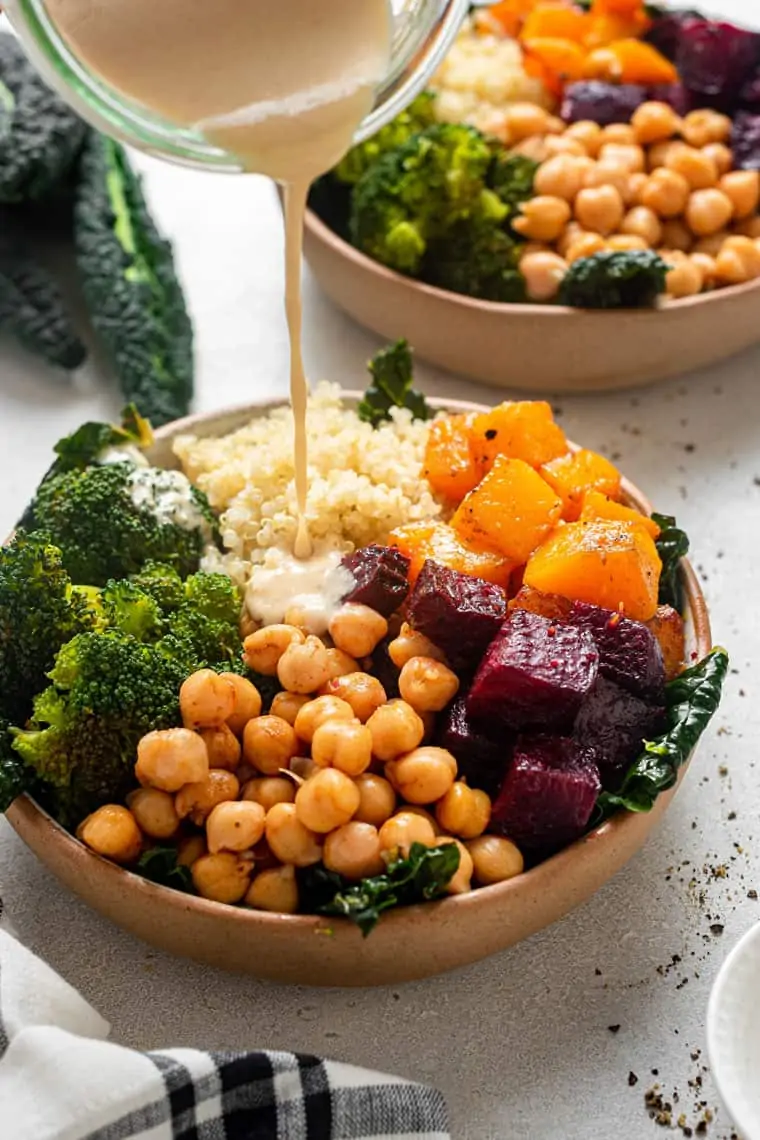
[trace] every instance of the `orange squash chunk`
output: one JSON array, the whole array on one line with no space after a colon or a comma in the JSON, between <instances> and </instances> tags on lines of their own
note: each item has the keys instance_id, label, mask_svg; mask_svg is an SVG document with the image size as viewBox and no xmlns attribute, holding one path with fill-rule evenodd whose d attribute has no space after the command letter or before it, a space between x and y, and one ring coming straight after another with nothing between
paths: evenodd
<instances>
[{"instance_id":1,"label":"orange squash chunk","mask_svg":"<svg viewBox=\"0 0 760 1140\"><path fill-rule=\"evenodd\" d=\"M561 82L574 82L585 77L587 52L580 44L570 39L563 38L543 37L529 38L527 36L520 41L526 60L535 60L551 75Z\"/></svg>"},{"instance_id":2,"label":"orange squash chunk","mask_svg":"<svg viewBox=\"0 0 760 1140\"><path fill-rule=\"evenodd\" d=\"M501 0L487 9L488 14L500 24L507 36L511 38L516 38L524 20L533 7L534 0Z\"/></svg>"},{"instance_id":3,"label":"orange squash chunk","mask_svg":"<svg viewBox=\"0 0 760 1140\"><path fill-rule=\"evenodd\" d=\"M546 618L551 621L559 621L566 620L569 615L572 604L570 599L556 595L545 594L528 586L524 585L509 603L509 610L521 609Z\"/></svg>"},{"instance_id":4,"label":"orange squash chunk","mask_svg":"<svg viewBox=\"0 0 760 1140\"><path fill-rule=\"evenodd\" d=\"M458 504L479 482L482 474L475 462L470 446L473 415L449 415L433 421L430 427L424 462L423 474L430 484L434 492L449 501Z\"/></svg>"},{"instance_id":5,"label":"orange squash chunk","mask_svg":"<svg viewBox=\"0 0 760 1140\"><path fill-rule=\"evenodd\" d=\"M448 523L412 524L398 528L391 533L389 542L411 559L409 579L414 584L426 560L431 559L458 572L487 580L507 590L514 565L500 553L482 548L477 549L462 540Z\"/></svg>"},{"instance_id":6,"label":"orange squash chunk","mask_svg":"<svg viewBox=\"0 0 760 1140\"><path fill-rule=\"evenodd\" d=\"M464 500L452 518L452 525L463 540L477 548L483 546L497 550L514 564L523 564L559 521L562 509L562 501L534 469L522 460L499 456L490 472Z\"/></svg>"},{"instance_id":7,"label":"orange squash chunk","mask_svg":"<svg viewBox=\"0 0 760 1140\"><path fill-rule=\"evenodd\" d=\"M648 85L670 84L678 80L677 68L664 56L648 43L635 38L627 38L612 42L606 46L592 51L586 58L585 77L591 79L601 79L614 82Z\"/></svg>"},{"instance_id":8,"label":"orange squash chunk","mask_svg":"<svg viewBox=\"0 0 760 1140\"><path fill-rule=\"evenodd\" d=\"M502 403L487 412L474 417L471 432L471 447L474 460L482 475L489 473L498 455L521 460L536 468L568 452L567 440L561 428L554 422L550 405L543 401L517 401Z\"/></svg>"},{"instance_id":9,"label":"orange squash chunk","mask_svg":"<svg viewBox=\"0 0 760 1140\"><path fill-rule=\"evenodd\" d=\"M582 43L588 31L590 23L589 15L573 5L562 0L547 0L547 2L537 4L525 20L521 34L524 39L541 38L554 38Z\"/></svg>"},{"instance_id":10,"label":"orange squash chunk","mask_svg":"<svg viewBox=\"0 0 760 1140\"><path fill-rule=\"evenodd\" d=\"M613 464L599 454L586 449L563 456L543 465L540 470L541 475L560 497L563 504L563 518L568 521L574 521L579 518L583 496L588 490L596 490L611 498L619 497L621 480L620 474Z\"/></svg>"},{"instance_id":11,"label":"orange squash chunk","mask_svg":"<svg viewBox=\"0 0 760 1140\"><path fill-rule=\"evenodd\" d=\"M658 539L660 532L660 528L651 518L634 509L614 501L598 491L592 489L584 494L582 501L580 517L580 521L592 521L596 519L630 522L643 526L653 539Z\"/></svg>"},{"instance_id":12,"label":"orange squash chunk","mask_svg":"<svg viewBox=\"0 0 760 1140\"><path fill-rule=\"evenodd\" d=\"M570 523L558 529L533 555L526 566L524 584L544 593L553 594L623 612L628 618L648 622L657 611L661 562L652 537L637 523L598 520L600 521Z\"/></svg>"},{"instance_id":13,"label":"orange squash chunk","mask_svg":"<svg viewBox=\"0 0 760 1140\"><path fill-rule=\"evenodd\" d=\"M684 623L680 614L670 606L659 606L653 618L646 622L648 627L658 642L662 652L667 680L672 680L682 672L685 665L686 648Z\"/></svg>"}]
</instances>

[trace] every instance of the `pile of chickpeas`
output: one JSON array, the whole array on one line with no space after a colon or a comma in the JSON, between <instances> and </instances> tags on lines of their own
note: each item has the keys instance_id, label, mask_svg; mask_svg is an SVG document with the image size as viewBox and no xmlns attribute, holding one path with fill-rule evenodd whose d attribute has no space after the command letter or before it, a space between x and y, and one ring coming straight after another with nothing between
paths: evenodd
<instances>
[{"instance_id":1,"label":"pile of chickpeas","mask_svg":"<svg viewBox=\"0 0 760 1140\"><path fill-rule=\"evenodd\" d=\"M429 744L437 715L457 693L459 680L435 645L404 623L387 646L399 673L400 698L389 700L380 681L369 672L372 654L389 632L387 619L364 605L347 603L336 612L323 639L293 621L257 629L245 638L242 655L250 670L279 680L281 687L264 716L259 689L245 677L202 669L186 679L178 697L184 726L149 733L139 742L135 772L139 787L128 796L126 805L108 804L88 816L76 834L97 853L125 865L136 862L147 846L176 843L178 864L189 867L196 892L206 899L292 915L301 909L296 870L318 863L354 882L382 873L391 859L408 854L414 842L429 846L457 843L460 864L447 889L451 895L510 879L523 871L523 856L509 839L486 834L492 809L488 795L457 778L457 760L448 750Z\"/></svg>"},{"instance_id":2,"label":"pile of chickpeas","mask_svg":"<svg viewBox=\"0 0 760 1140\"><path fill-rule=\"evenodd\" d=\"M511 150L528 155L540 163L535 180L535 197L524 203L513 227L528 241L519 264L531 299L544 302L554 300L571 263L607 250L656 250L670 266L665 291L673 299L760 278L760 172L734 169L730 142L732 120L710 109L696 110L681 118L668 104L652 101L639 106L629 123L602 127L588 120L567 126L539 106L520 104L505 110L505 134Z\"/></svg>"}]
</instances>

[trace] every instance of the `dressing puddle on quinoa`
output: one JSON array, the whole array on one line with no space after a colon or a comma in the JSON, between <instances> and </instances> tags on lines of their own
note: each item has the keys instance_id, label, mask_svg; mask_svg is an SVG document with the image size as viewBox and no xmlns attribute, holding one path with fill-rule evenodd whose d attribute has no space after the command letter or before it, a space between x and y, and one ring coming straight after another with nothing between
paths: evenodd
<instances>
[{"instance_id":1,"label":"dressing puddle on quinoa","mask_svg":"<svg viewBox=\"0 0 760 1140\"><path fill-rule=\"evenodd\" d=\"M387 71L391 47L391 10L386 0L245 0L66 0L46 0L49 14L74 51L96 72L128 97L179 125L198 129L209 141L238 156L247 171L269 176L285 187L286 277L285 305L291 348L290 395L294 424L294 462L298 525L292 553L284 550L280 563L261 584L262 596L248 601L267 622L281 620L286 608L298 600L315 615L335 591L324 587L326 577L338 588L330 558L315 555L306 519L308 472L306 421L308 390L302 359L301 267L303 222L310 183L337 163L350 146L356 128L372 107L376 87Z\"/></svg>"}]
</instances>

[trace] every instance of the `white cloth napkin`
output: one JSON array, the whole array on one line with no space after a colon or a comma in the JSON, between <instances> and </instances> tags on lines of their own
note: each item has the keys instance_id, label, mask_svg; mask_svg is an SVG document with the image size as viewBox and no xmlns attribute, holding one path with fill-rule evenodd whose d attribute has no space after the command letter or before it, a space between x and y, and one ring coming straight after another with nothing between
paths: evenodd
<instances>
[{"instance_id":1,"label":"white cloth napkin","mask_svg":"<svg viewBox=\"0 0 760 1140\"><path fill-rule=\"evenodd\" d=\"M282 1052L212 1053L176 1048L157 1053L142 1053L107 1041L110 1027L74 989L12 936L7 920L0 919L0 1135L5 1140L450 1140L444 1099L436 1090L339 1063Z\"/></svg>"}]
</instances>

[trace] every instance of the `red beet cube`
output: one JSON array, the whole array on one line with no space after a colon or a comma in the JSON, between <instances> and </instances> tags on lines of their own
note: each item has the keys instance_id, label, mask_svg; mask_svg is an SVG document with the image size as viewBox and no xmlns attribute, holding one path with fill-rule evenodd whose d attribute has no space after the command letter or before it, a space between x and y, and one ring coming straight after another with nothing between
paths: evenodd
<instances>
[{"instance_id":1,"label":"red beet cube","mask_svg":"<svg viewBox=\"0 0 760 1140\"><path fill-rule=\"evenodd\" d=\"M525 728L562 728L571 726L597 677L599 656L591 635L584 630L551 621L539 615L520 610L513 610L488 648L476 674L467 699L467 712L473 719L485 724L501 723L517 730Z\"/></svg>"},{"instance_id":2,"label":"red beet cube","mask_svg":"<svg viewBox=\"0 0 760 1140\"><path fill-rule=\"evenodd\" d=\"M504 591L498 586L482 579L461 573L428 559L423 566L407 603L407 618L412 627L426 636L445 654L453 669L475 669L506 616L506 599Z\"/></svg>"},{"instance_id":3,"label":"red beet cube","mask_svg":"<svg viewBox=\"0 0 760 1140\"><path fill-rule=\"evenodd\" d=\"M664 730L665 708L648 704L601 675L583 705L575 723L574 737L580 745L591 749L599 769L603 786L610 791L618 787L627 768L641 752L644 741L654 738Z\"/></svg>"},{"instance_id":4,"label":"red beet cube","mask_svg":"<svg viewBox=\"0 0 760 1140\"><path fill-rule=\"evenodd\" d=\"M575 602L567 618L570 624L589 633L593 639L599 653L599 671L602 676L613 681L627 691L654 703L664 702L665 671L661 649L656 639L647 626L627 618L616 612L582 602Z\"/></svg>"},{"instance_id":5,"label":"red beet cube","mask_svg":"<svg viewBox=\"0 0 760 1140\"><path fill-rule=\"evenodd\" d=\"M537 735L520 737L517 742L514 759L492 809L491 829L513 840L519 847L546 852L554 851L579 837L587 827L601 786L598 769L590 752L571 739Z\"/></svg>"},{"instance_id":6,"label":"red beet cube","mask_svg":"<svg viewBox=\"0 0 760 1140\"><path fill-rule=\"evenodd\" d=\"M447 749L456 757L460 777L465 778L470 786L483 789L493 796L499 788L512 758L515 737L497 725L494 735L489 735L482 727L474 724L467 713L465 696L458 696L441 715L441 721L436 736L436 744Z\"/></svg>"},{"instance_id":7,"label":"red beet cube","mask_svg":"<svg viewBox=\"0 0 760 1140\"><path fill-rule=\"evenodd\" d=\"M396 548L372 544L344 557L341 564L353 574L356 585L344 596L343 601L366 605L387 618L402 606L409 591L408 575L410 560Z\"/></svg>"}]
</instances>

